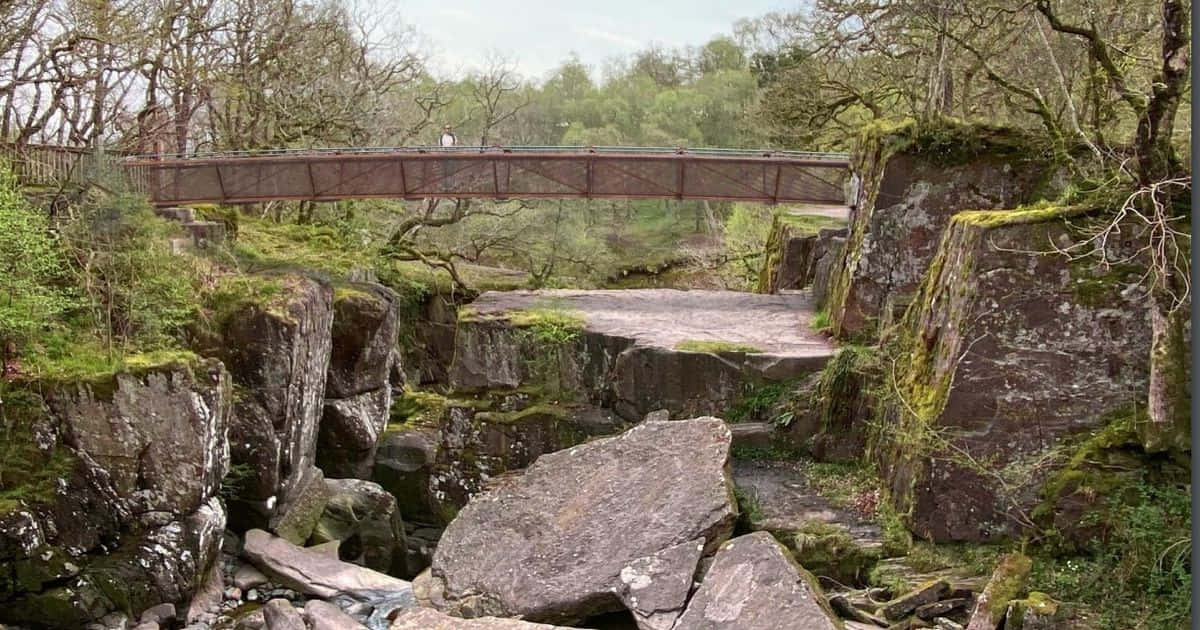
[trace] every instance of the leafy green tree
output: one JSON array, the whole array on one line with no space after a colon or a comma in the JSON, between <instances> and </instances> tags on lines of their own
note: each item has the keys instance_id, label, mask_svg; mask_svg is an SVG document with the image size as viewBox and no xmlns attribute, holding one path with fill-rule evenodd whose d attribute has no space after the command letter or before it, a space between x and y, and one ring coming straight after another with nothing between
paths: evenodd
<instances>
[{"instance_id":1,"label":"leafy green tree","mask_svg":"<svg viewBox=\"0 0 1200 630\"><path fill-rule=\"evenodd\" d=\"M0 346L3 361L2 373L9 374L19 350L33 339L37 333L69 305L69 299L59 284L63 263L56 241L50 232L46 216L29 205L19 192L15 179L8 167L0 164Z\"/></svg>"}]
</instances>

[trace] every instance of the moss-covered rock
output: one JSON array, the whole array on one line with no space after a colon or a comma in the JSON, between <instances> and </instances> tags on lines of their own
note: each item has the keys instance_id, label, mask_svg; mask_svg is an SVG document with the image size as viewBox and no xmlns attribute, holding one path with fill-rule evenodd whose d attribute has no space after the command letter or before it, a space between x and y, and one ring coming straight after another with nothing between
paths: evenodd
<instances>
[{"instance_id":1,"label":"moss-covered rock","mask_svg":"<svg viewBox=\"0 0 1200 630\"><path fill-rule=\"evenodd\" d=\"M981 125L966 125L950 121L922 122L905 121L898 124L878 124L865 129L858 146L855 170L863 180L859 198L851 202L854 206L842 264L831 284L829 304L833 334L844 339L869 340L909 304L936 252L942 232L952 215L962 210L1011 207L1043 198L1053 168L1043 141L1017 130Z\"/></svg>"},{"instance_id":2,"label":"moss-covered rock","mask_svg":"<svg viewBox=\"0 0 1200 630\"><path fill-rule=\"evenodd\" d=\"M775 214L765 247L766 257L757 282L756 291L760 293L776 293L782 290L792 290L805 288L813 281L813 277L820 260L828 253L828 244L831 239L845 236L844 219L815 215L794 214L786 211Z\"/></svg>"},{"instance_id":3,"label":"moss-covered rock","mask_svg":"<svg viewBox=\"0 0 1200 630\"><path fill-rule=\"evenodd\" d=\"M233 463L248 466L250 471L237 496L240 508L233 510L233 526L238 529L265 525L275 506L288 503L307 471L314 465L318 426L323 410L326 379L331 353L332 287L302 275L285 275L238 278L247 285L243 291L216 292L226 296L211 305L211 335L200 339L205 350L223 359L235 383L235 415L229 433Z\"/></svg>"},{"instance_id":4,"label":"moss-covered rock","mask_svg":"<svg viewBox=\"0 0 1200 630\"><path fill-rule=\"evenodd\" d=\"M954 216L911 308L883 340L884 381L878 416L883 420L872 440L872 453L889 481L892 496L917 535L937 542L1003 539L1033 525L1030 513L1049 474L1064 463L1064 450L1075 436L1104 425L1111 413L1145 398L1149 333L1145 306L1130 289L1141 275L1045 251L1051 245L1067 248L1079 238L1073 226L1083 215L1080 209L1037 206L1006 212L967 212ZM1101 285L1107 300L1094 299ZM1088 285L1086 297L1078 288Z\"/></svg>"},{"instance_id":5,"label":"moss-covered rock","mask_svg":"<svg viewBox=\"0 0 1200 630\"><path fill-rule=\"evenodd\" d=\"M1003 556L983 592L979 595L966 630L994 630L1003 622L1011 601L1016 599L1024 592L1027 580L1032 567L1032 559L1022 554L1015 553Z\"/></svg>"}]
</instances>

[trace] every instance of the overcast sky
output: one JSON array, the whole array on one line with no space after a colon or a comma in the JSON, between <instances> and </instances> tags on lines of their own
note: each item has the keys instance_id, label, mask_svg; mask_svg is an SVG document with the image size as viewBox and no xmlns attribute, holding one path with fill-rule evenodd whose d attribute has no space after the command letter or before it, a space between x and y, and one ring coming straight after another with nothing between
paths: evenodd
<instances>
[{"instance_id":1,"label":"overcast sky","mask_svg":"<svg viewBox=\"0 0 1200 630\"><path fill-rule=\"evenodd\" d=\"M590 0L584 2L572 0L376 0L404 22L413 26L433 48L435 68L450 73L477 67L490 51L497 51L515 60L522 75L540 79L575 51L595 75L607 58L631 53L653 43L669 47L703 44L717 34L731 34L733 23L740 18L757 16L772 10L788 9L799 3L794 0Z\"/></svg>"}]
</instances>

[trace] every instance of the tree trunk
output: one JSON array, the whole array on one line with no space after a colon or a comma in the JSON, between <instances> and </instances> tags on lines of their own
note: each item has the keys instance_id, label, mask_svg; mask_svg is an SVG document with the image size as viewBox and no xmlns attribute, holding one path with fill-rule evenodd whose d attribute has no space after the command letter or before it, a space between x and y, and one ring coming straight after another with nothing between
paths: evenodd
<instances>
[{"instance_id":1,"label":"tree trunk","mask_svg":"<svg viewBox=\"0 0 1200 630\"><path fill-rule=\"evenodd\" d=\"M1148 401L1148 419L1141 431L1143 445L1147 451L1156 452L1173 449L1186 450L1190 447L1190 355L1190 307L1186 304L1174 308L1174 296L1164 289L1156 289L1151 310L1152 342L1150 362L1150 379ZM1171 287L1179 291L1183 287Z\"/></svg>"}]
</instances>

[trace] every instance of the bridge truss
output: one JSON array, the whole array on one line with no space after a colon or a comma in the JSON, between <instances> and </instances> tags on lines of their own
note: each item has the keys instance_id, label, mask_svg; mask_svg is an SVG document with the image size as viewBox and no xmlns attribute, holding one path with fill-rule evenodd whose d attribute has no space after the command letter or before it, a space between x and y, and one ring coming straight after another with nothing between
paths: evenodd
<instances>
[{"instance_id":1,"label":"bridge truss","mask_svg":"<svg viewBox=\"0 0 1200 630\"><path fill-rule=\"evenodd\" d=\"M841 204L848 163L847 155L783 151L609 147L405 147L274 151L268 152L205 154L182 157L132 157L124 163L157 205L196 203L242 204L274 200L302 200L325 201L356 198L487 198L690 199Z\"/></svg>"}]
</instances>

